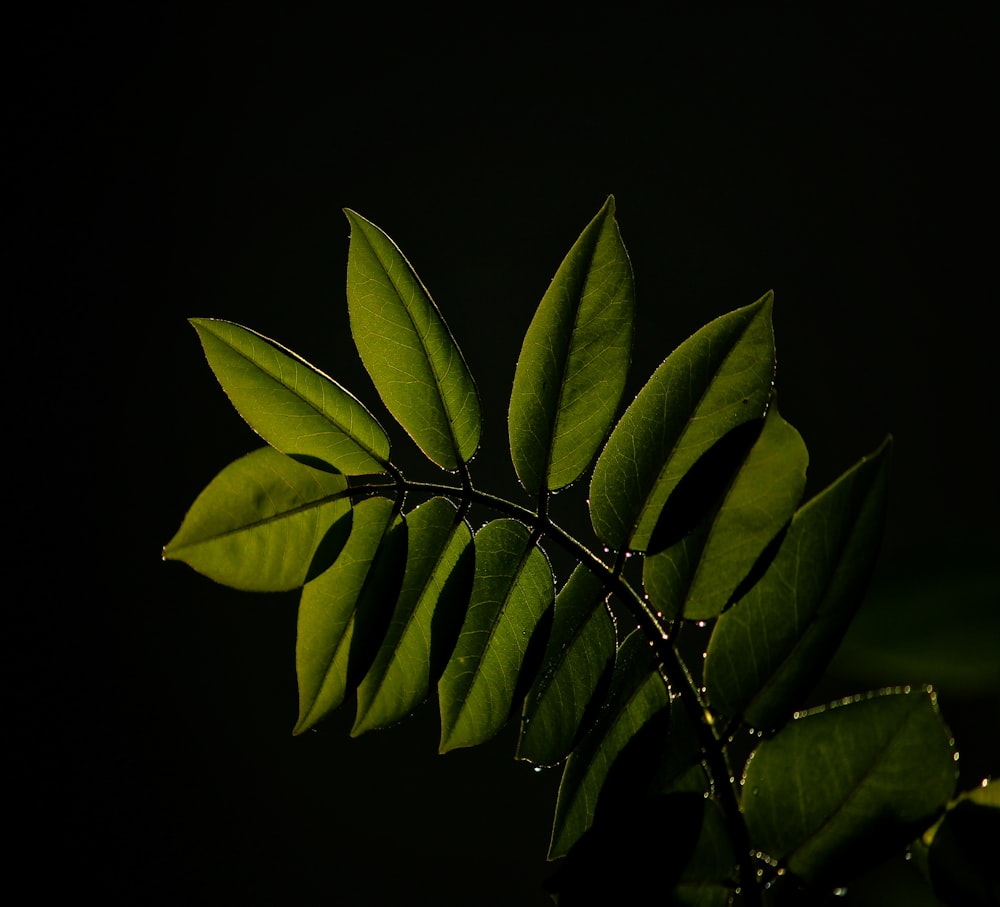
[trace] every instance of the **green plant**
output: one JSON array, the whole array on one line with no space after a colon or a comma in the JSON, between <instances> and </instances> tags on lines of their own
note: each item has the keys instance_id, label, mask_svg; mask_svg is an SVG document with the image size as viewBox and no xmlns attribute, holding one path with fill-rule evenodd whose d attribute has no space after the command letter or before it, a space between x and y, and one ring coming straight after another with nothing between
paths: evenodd
<instances>
[{"instance_id":1,"label":"green plant","mask_svg":"<svg viewBox=\"0 0 1000 907\"><path fill-rule=\"evenodd\" d=\"M632 272L609 198L566 256L534 315L518 357L508 413L510 453L528 503L514 502L478 489L470 465L479 447L482 415L475 381L442 316L410 264L386 233L351 210L347 292L351 331L361 358L387 410L443 475L435 482L408 479L392 455L388 435L367 407L328 376L262 335L223 320L192 319L212 370L238 411L267 444L229 465L202 491L164 552L223 584L255 592L302 588L296 649L300 734L356 695L354 735L395 724L437 691L441 720L440 752L483 743L519 716L518 759L563 768L548 857L565 859L552 884L561 905L605 889L627 898L629 879L614 871L617 858L655 861L657 891L667 903L717 905L808 897L914 841L940 892L947 895L952 861L937 856L935 828L997 816L995 787L957 796L957 755L930 688L881 690L807 711L802 707L859 605L875 560L885 509L890 438L804 505L807 448L775 404L771 294L710 322L670 354L620 415L631 351L634 305ZM583 526L566 527L555 517L557 491L584 489L594 542L579 541Z\"/></svg>"}]
</instances>

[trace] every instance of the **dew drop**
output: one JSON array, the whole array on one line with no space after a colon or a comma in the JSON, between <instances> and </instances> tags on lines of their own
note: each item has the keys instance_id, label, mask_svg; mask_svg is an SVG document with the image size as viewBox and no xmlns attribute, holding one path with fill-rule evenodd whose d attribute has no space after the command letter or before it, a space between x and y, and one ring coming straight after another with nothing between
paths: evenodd
<instances>
[{"instance_id":1,"label":"dew drop","mask_svg":"<svg viewBox=\"0 0 1000 907\"><path fill-rule=\"evenodd\" d=\"M533 771L536 773L540 773L543 771L543 767L539 765L537 765L533 767Z\"/></svg>"},{"instance_id":2,"label":"dew drop","mask_svg":"<svg viewBox=\"0 0 1000 907\"><path fill-rule=\"evenodd\" d=\"M705 621L701 620L700 619L697 623L697 627L702 628L703 628L707 625Z\"/></svg>"},{"instance_id":3,"label":"dew drop","mask_svg":"<svg viewBox=\"0 0 1000 907\"><path fill-rule=\"evenodd\" d=\"M846 897L848 891L846 887L841 886L834 888L832 894L836 897Z\"/></svg>"}]
</instances>

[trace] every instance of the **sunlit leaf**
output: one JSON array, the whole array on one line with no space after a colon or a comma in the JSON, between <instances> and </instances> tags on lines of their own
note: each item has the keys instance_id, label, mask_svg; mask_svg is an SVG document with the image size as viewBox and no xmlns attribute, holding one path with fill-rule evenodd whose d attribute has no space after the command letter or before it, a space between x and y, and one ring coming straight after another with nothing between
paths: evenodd
<instances>
[{"instance_id":1,"label":"sunlit leaf","mask_svg":"<svg viewBox=\"0 0 1000 907\"><path fill-rule=\"evenodd\" d=\"M389 456L389 442L382 428L368 410L339 384L289 350L251 330L223 320L196 318L190 320L199 335L210 366L234 406L252 428L269 444L289 456L320 467L326 464L347 475L385 472Z\"/></svg>"},{"instance_id":2,"label":"sunlit leaf","mask_svg":"<svg viewBox=\"0 0 1000 907\"><path fill-rule=\"evenodd\" d=\"M491 738L504 726L510 716L522 664L539 621L552 605L554 599L553 578L548 559L535 544L530 532L522 523L511 519L501 519L488 523L475 537L475 574L469 608L453 653L439 682L439 692L442 728L440 747L442 753L460 747L475 745Z\"/></svg>"},{"instance_id":3,"label":"sunlit leaf","mask_svg":"<svg viewBox=\"0 0 1000 907\"><path fill-rule=\"evenodd\" d=\"M350 510L346 480L342 474L309 468L267 446L238 459L222 470L196 498L177 533L163 549L165 559L182 561L217 582L248 591L284 591L302 586L316 569L314 558L331 526Z\"/></svg>"},{"instance_id":4,"label":"sunlit leaf","mask_svg":"<svg viewBox=\"0 0 1000 907\"><path fill-rule=\"evenodd\" d=\"M735 427L763 416L769 399L774 368L774 344L771 323L772 294L768 293L757 302L715 319L679 346L659 367L618 422L597 461L590 486L591 518L598 537L610 548L644 551L648 548L663 506L681 479L702 455Z\"/></svg>"},{"instance_id":5,"label":"sunlit leaf","mask_svg":"<svg viewBox=\"0 0 1000 907\"><path fill-rule=\"evenodd\" d=\"M458 519L455 506L443 498L433 498L406 515L408 541L407 556L401 590L387 633L371 668L359 686L357 717L351 734L355 735L397 722L414 710L426 697L432 685L436 683L455 642L470 596L474 562L471 531L466 521Z\"/></svg>"},{"instance_id":6,"label":"sunlit leaf","mask_svg":"<svg viewBox=\"0 0 1000 907\"><path fill-rule=\"evenodd\" d=\"M616 649L615 625L604 603L607 592L604 581L582 566L578 566L556 598L553 625L542 668L525 701L517 757L541 765L554 765L567 756L585 727L581 726L600 684L613 663Z\"/></svg>"},{"instance_id":7,"label":"sunlit leaf","mask_svg":"<svg viewBox=\"0 0 1000 907\"><path fill-rule=\"evenodd\" d=\"M517 364L509 410L509 432L512 457L520 481L530 493L561 488L576 480L592 461L615 416L625 384L630 357L634 314L634 292L631 266L614 217L614 199L610 198L583 232L558 269L528 328Z\"/></svg>"},{"instance_id":8,"label":"sunlit leaf","mask_svg":"<svg viewBox=\"0 0 1000 907\"><path fill-rule=\"evenodd\" d=\"M623 641L618 654L606 707L597 724L579 744L567 760L560 784L549 851L549 860L565 854L592 824L601 792L615 761L631 741L649 721L669 708L669 692L657 670L647 640L640 631L634 631Z\"/></svg>"},{"instance_id":9,"label":"sunlit leaf","mask_svg":"<svg viewBox=\"0 0 1000 907\"><path fill-rule=\"evenodd\" d=\"M871 456L866 457L797 511L778 552L764 575L738 603L721 615L710 638L705 663L705 685L712 706L726 715L743 717L751 726L768 729L785 720L825 669L861 601L875 562L884 521L891 442L887 439Z\"/></svg>"},{"instance_id":10,"label":"sunlit leaf","mask_svg":"<svg viewBox=\"0 0 1000 907\"><path fill-rule=\"evenodd\" d=\"M296 647L296 664L299 688L299 717L293 733L299 734L313 726L330 711L340 705L368 671L386 630L397 597L405 563L407 543L406 522L395 514L394 502L377 496L357 504L352 511L350 535L334 565L304 586L299 607Z\"/></svg>"},{"instance_id":11,"label":"sunlit leaf","mask_svg":"<svg viewBox=\"0 0 1000 907\"><path fill-rule=\"evenodd\" d=\"M682 617L693 620L707 620L720 614L766 549L792 518L805 486L808 454L799 433L781 418L773 401L758 437L717 505L707 500L708 512L684 538L644 560L643 583L652 605L669 617ZM690 471L666 506L665 514L687 479L696 474L697 466Z\"/></svg>"},{"instance_id":12,"label":"sunlit leaf","mask_svg":"<svg viewBox=\"0 0 1000 907\"><path fill-rule=\"evenodd\" d=\"M838 866L850 865L855 873L897 848L901 849L939 814L954 793L957 771L953 746L932 694L916 692L878 695L810 713L787 724L775 737L762 741L748 763L743 780L742 808L752 843L807 883L831 880Z\"/></svg>"},{"instance_id":13,"label":"sunlit leaf","mask_svg":"<svg viewBox=\"0 0 1000 907\"><path fill-rule=\"evenodd\" d=\"M352 335L363 362L388 410L429 458L444 469L454 470L472 458L478 448L481 430L481 414L478 393L463 356L432 298L398 247L382 230L353 211L345 210L351 229L347 275L347 297Z\"/></svg>"}]
</instances>

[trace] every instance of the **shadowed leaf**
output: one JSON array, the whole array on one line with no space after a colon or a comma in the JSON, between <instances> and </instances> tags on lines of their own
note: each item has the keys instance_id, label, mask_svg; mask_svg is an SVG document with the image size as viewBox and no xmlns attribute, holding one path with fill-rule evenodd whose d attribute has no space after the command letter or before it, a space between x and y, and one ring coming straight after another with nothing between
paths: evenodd
<instances>
[{"instance_id":1,"label":"shadowed leaf","mask_svg":"<svg viewBox=\"0 0 1000 907\"><path fill-rule=\"evenodd\" d=\"M267 446L238 459L222 470L197 497L175 535L162 551L165 559L182 561L217 582L247 591L284 591L302 586L316 569L313 559L333 523L350 511L346 480L342 474L311 469Z\"/></svg>"},{"instance_id":2,"label":"shadowed leaf","mask_svg":"<svg viewBox=\"0 0 1000 907\"><path fill-rule=\"evenodd\" d=\"M427 457L446 470L455 470L472 458L478 447L481 429L481 414L478 393L463 356L433 300L396 244L379 228L353 211L345 210L351 229L348 263L347 298L352 335L363 362L387 408Z\"/></svg>"},{"instance_id":3,"label":"shadowed leaf","mask_svg":"<svg viewBox=\"0 0 1000 907\"><path fill-rule=\"evenodd\" d=\"M322 468L325 463L347 476L385 472L389 456L389 442L382 428L367 409L340 385L289 350L249 329L222 320L196 318L190 320L199 335L210 366L234 406L247 422L268 444L291 457Z\"/></svg>"},{"instance_id":4,"label":"shadowed leaf","mask_svg":"<svg viewBox=\"0 0 1000 907\"><path fill-rule=\"evenodd\" d=\"M510 519L500 519L487 524L475 537L475 573L469 608L453 653L439 682L439 693L442 727L440 751L475 745L491 738L504 726L510 716L521 667L537 623L552 605L554 597L552 572L547 558L536 546L529 530L520 522Z\"/></svg>"},{"instance_id":5,"label":"shadowed leaf","mask_svg":"<svg viewBox=\"0 0 1000 907\"><path fill-rule=\"evenodd\" d=\"M669 708L669 692L658 672L646 638L638 631L633 631L622 643L618 653L606 707L594 727L581 741L566 762L559 789L549 852L549 860L565 855L592 824L601 792L617 758L646 723Z\"/></svg>"},{"instance_id":6,"label":"shadowed leaf","mask_svg":"<svg viewBox=\"0 0 1000 907\"><path fill-rule=\"evenodd\" d=\"M580 726L589 711L593 698L615 657L616 643L615 625L604 603L606 593L603 581L586 568L578 566L556 598L553 627L542 668L525 700L517 757L541 765L555 765L568 755L578 738L587 728Z\"/></svg>"},{"instance_id":7,"label":"shadowed leaf","mask_svg":"<svg viewBox=\"0 0 1000 907\"><path fill-rule=\"evenodd\" d=\"M774 346L771 322L772 296L770 292L755 303L715 319L679 346L659 367L618 422L597 461L590 486L591 518L596 534L609 548L646 551L664 505L681 479L700 457L736 426L763 417L768 403L774 369Z\"/></svg>"},{"instance_id":8,"label":"shadowed leaf","mask_svg":"<svg viewBox=\"0 0 1000 907\"><path fill-rule=\"evenodd\" d=\"M749 725L767 730L779 724L810 689L829 662L863 596L875 562L884 521L890 444L888 439L875 453L865 458L797 511L778 551L765 574L741 600L720 616L709 641L705 663L705 683L711 705L728 716L742 716Z\"/></svg>"},{"instance_id":9,"label":"shadowed leaf","mask_svg":"<svg viewBox=\"0 0 1000 907\"><path fill-rule=\"evenodd\" d=\"M972 907L997 907L1000 903L1000 875L996 868L996 842L1000 841L1000 785L984 781L982 786L963 793L951 803L943 817L913 843L912 852L916 862L932 884L935 894L946 903Z\"/></svg>"},{"instance_id":10,"label":"shadowed leaf","mask_svg":"<svg viewBox=\"0 0 1000 907\"><path fill-rule=\"evenodd\" d=\"M722 612L739 586L777 535L791 520L805 487L807 451L798 432L781 418L772 402L760 433L717 504L704 500L710 509L692 532L665 550L644 559L643 583L651 603L667 616L706 621ZM697 471L697 466L686 475L678 489ZM666 504L664 517L672 506L673 496Z\"/></svg>"},{"instance_id":11,"label":"shadowed leaf","mask_svg":"<svg viewBox=\"0 0 1000 907\"><path fill-rule=\"evenodd\" d=\"M407 514L408 548L401 590L386 636L371 668L358 688L358 709L352 735L387 726L404 718L424 700L443 666L442 653L450 654L470 596L474 562L471 530L465 520L458 520L455 506L443 498L433 498Z\"/></svg>"},{"instance_id":12,"label":"shadowed leaf","mask_svg":"<svg viewBox=\"0 0 1000 907\"><path fill-rule=\"evenodd\" d=\"M509 411L509 432L512 457L520 481L529 493L536 495L542 490L557 490L576 480L588 468L616 413L625 384L630 356L634 315L634 293L631 267L614 218L614 199L610 198L583 232L558 269L529 326L516 367Z\"/></svg>"},{"instance_id":13,"label":"shadowed leaf","mask_svg":"<svg viewBox=\"0 0 1000 907\"><path fill-rule=\"evenodd\" d=\"M299 734L313 726L330 711L340 705L368 671L388 624L398 593L406 555L407 537L405 520L395 515L394 502L384 498L371 498L356 505L351 513L351 532L340 555L331 567L304 587L299 607L296 647L296 664L299 688L299 717L293 733Z\"/></svg>"}]
</instances>

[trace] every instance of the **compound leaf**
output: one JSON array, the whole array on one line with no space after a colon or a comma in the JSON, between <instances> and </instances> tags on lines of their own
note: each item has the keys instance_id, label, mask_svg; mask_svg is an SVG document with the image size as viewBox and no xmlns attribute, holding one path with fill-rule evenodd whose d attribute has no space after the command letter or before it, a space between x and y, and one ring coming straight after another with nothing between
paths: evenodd
<instances>
[{"instance_id":1,"label":"compound leaf","mask_svg":"<svg viewBox=\"0 0 1000 907\"><path fill-rule=\"evenodd\" d=\"M645 725L669 708L669 692L657 669L645 636L639 631L633 631L619 646L609 694L600 718L567 759L559 788L548 859L555 859L566 854L592 824L601 792L616 760Z\"/></svg>"},{"instance_id":2,"label":"compound leaf","mask_svg":"<svg viewBox=\"0 0 1000 907\"><path fill-rule=\"evenodd\" d=\"M738 603L720 616L708 644L705 662L705 683L712 706L727 715L741 717L752 726L767 729L779 724L815 682L833 654L861 601L875 561L884 521L891 440L887 439L873 454L863 459L796 512L779 550L763 576Z\"/></svg>"},{"instance_id":3,"label":"compound leaf","mask_svg":"<svg viewBox=\"0 0 1000 907\"><path fill-rule=\"evenodd\" d=\"M455 507L445 498L432 498L406 515L408 542L406 561L400 593L388 630L371 668L358 687L357 717L351 735L393 724L412 712L426 697L432 684L436 683L454 643L470 597L474 560L471 531L465 519L458 519Z\"/></svg>"},{"instance_id":4,"label":"compound leaf","mask_svg":"<svg viewBox=\"0 0 1000 907\"><path fill-rule=\"evenodd\" d=\"M743 782L742 807L753 846L764 851L807 883L826 882L836 866L851 865L857 870L913 840L914 834L932 822L953 795L957 777L954 749L931 692L881 694L816 711L790 722L773 738L762 741L746 766Z\"/></svg>"},{"instance_id":5,"label":"compound leaf","mask_svg":"<svg viewBox=\"0 0 1000 907\"><path fill-rule=\"evenodd\" d=\"M501 519L489 523L475 535L475 571L469 607L454 650L438 684L442 726L440 752L481 743L496 735L510 717L520 670L538 623L554 602L552 569L527 527L514 519Z\"/></svg>"},{"instance_id":6,"label":"compound leaf","mask_svg":"<svg viewBox=\"0 0 1000 907\"><path fill-rule=\"evenodd\" d=\"M352 510L350 534L339 556L332 566L304 586L299 606L296 648L296 664L299 688L299 717L293 733L299 734L313 726L329 712L340 705L368 671L385 632L397 597L406 557L407 537L405 520L396 515L394 502L377 496L357 504Z\"/></svg>"},{"instance_id":7,"label":"compound leaf","mask_svg":"<svg viewBox=\"0 0 1000 907\"><path fill-rule=\"evenodd\" d=\"M594 530L605 545L617 550L647 551L663 506L681 479L704 453L735 427L764 416L770 395L774 368L774 343L771 322L772 296L770 292L756 302L715 319L679 346L657 369L614 428L595 466L590 487L590 509Z\"/></svg>"},{"instance_id":8,"label":"compound leaf","mask_svg":"<svg viewBox=\"0 0 1000 907\"><path fill-rule=\"evenodd\" d=\"M302 586L317 569L316 555L333 524L351 510L346 479L339 473L311 469L269 447L261 448L227 465L196 498L178 531L162 551L165 559L182 561L219 583L249 591L284 591Z\"/></svg>"},{"instance_id":9,"label":"compound leaf","mask_svg":"<svg viewBox=\"0 0 1000 907\"><path fill-rule=\"evenodd\" d=\"M604 581L583 566L578 565L556 598L552 630L541 670L525 700L517 757L541 765L555 765L567 756L585 728L582 724L597 691L614 661L616 648L616 631L614 622L604 603L607 593Z\"/></svg>"},{"instance_id":10,"label":"compound leaf","mask_svg":"<svg viewBox=\"0 0 1000 907\"><path fill-rule=\"evenodd\" d=\"M347 294L351 331L361 359L386 407L428 458L446 470L455 470L472 458L478 448L481 430L481 410L477 389L461 352L430 295L396 244L379 228L351 210L345 211L351 227L347 275Z\"/></svg>"},{"instance_id":11,"label":"compound leaf","mask_svg":"<svg viewBox=\"0 0 1000 907\"><path fill-rule=\"evenodd\" d=\"M611 196L583 232L558 269L527 330L516 367L508 419L512 458L520 481L529 494L557 490L576 480L588 468L616 413L625 384L631 349L634 314L634 292L631 266L614 217L614 201Z\"/></svg>"},{"instance_id":12,"label":"compound leaf","mask_svg":"<svg viewBox=\"0 0 1000 907\"><path fill-rule=\"evenodd\" d=\"M704 488L695 487L694 491L710 509L697 526L679 541L643 560L643 583L651 604L668 616L705 621L720 614L768 547L793 516L805 486L808 455L800 434L780 416L772 401L759 434L716 506L704 500ZM698 470L697 464L685 477L665 506L664 517L669 512L682 487Z\"/></svg>"},{"instance_id":13,"label":"compound leaf","mask_svg":"<svg viewBox=\"0 0 1000 907\"><path fill-rule=\"evenodd\" d=\"M215 319L190 318L201 340L209 365L236 409L253 429L270 445L287 455L320 468L325 464L346 475L381 473L387 469L390 446L384 431L368 410L354 397L332 379L287 349L255 332L233 323Z\"/></svg>"}]
</instances>

